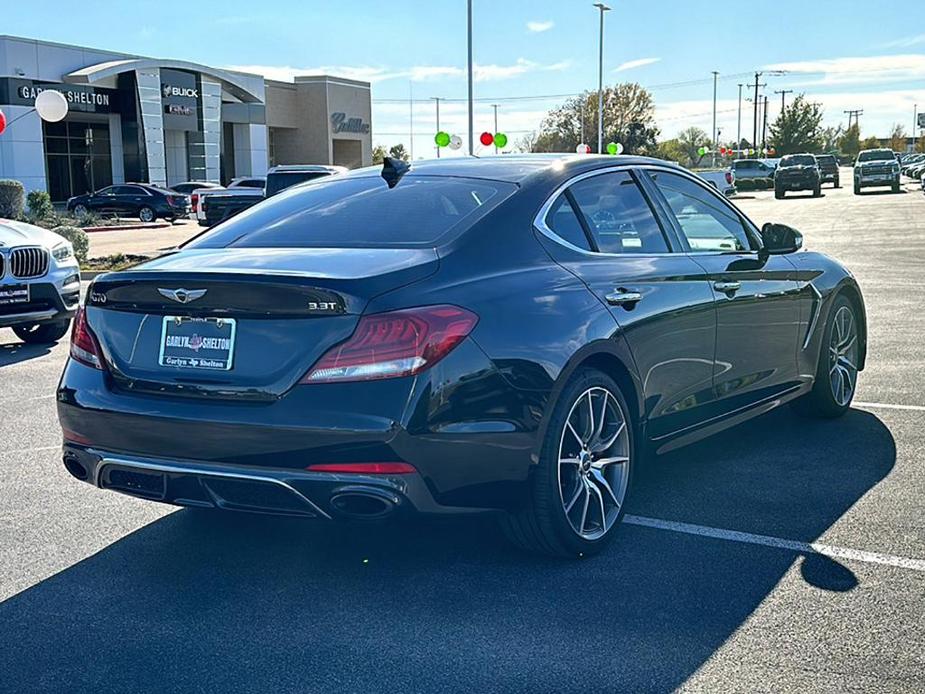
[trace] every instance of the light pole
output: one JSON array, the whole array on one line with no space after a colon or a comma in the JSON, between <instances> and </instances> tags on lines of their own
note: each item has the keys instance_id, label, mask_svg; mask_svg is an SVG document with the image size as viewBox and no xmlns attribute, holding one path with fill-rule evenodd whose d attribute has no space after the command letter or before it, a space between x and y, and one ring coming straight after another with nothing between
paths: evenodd
<instances>
[{"instance_id":1,"label":"light pole","mask_svg":"<svg viewBox=\"0 0 925 694\"><path fill-rule=\"evenodd\" d=\"M713 110L712 133L712 165L715 169L716 163L717 135L717 126L716 119L717 115L716 111L717 107L717 91L718 71L713 71Z\"/></svg>"},{"instance_id":2,"label":"light pole","mask_svg":"<svg viewBox=\"0 0 925 694\"><path fill-rule=\"evenodd\" d=\"M612 9L601 2L596 2L593 6L599 9L600 13L599 44L599 78L598 101L598 152L600 155L603 151L603 94L602 90L603 78L603 43L604 21L604 13Z\"/></svg>"},{"instance_id":3,"label":"light pole","mask_svg":"<svg viewBox=\"0 0 925 694\"><path fill-rule=\"evenodd\" d=\"M436 109L436 132L440 133L440 103L441 97L430 97L435 101ZM440 151L441 147L438 145L436 148L436 152L437 158L440 158Z\"/></svg>"},{"instance_id":4,"label":"light pole","mask_svg":"<svg viewBox=\"0 0 925 694\"><path fill-rule=\"evenodd\" d=\"M914 104L913 115L913 128L911 133L912 137L912 146L911 150L914 154L916 148L917 140L916 132L918 127L917 118L918 114L917 109L917 104Z\"/></svg>"},{"instance_id":5,"label":"light pole","mask_svg":"<svg viewBox=\"0 0 925 694\"><path fill-rule=\"evenodd\" d=\"M735 145L735 151L738 152L741 140L741 126L742 104L742 90L744 85L741 83L737 85L739 90L738 99L738 106L737 129L737 137Z\"/></svg>"},{"instance_id":6,"label":"light pole","mask_svg":"<svg viewBox=\"0 0 925 694\"><path fill-rule=\"evenodd\" d=\"M467 33L468 55L468 123L469 153L470 157L474 155L474 134L473 111L473 62L472 39L472 0L467 0Z\"/></svg>"},{"instance_id":7,"label":"light pole","mask_svg":"<svg viewBox=\"0 0 925 694\"><path fill-rule=\"evenodd\" d=\"M498 132L498 110L499 104L491 104L494 114L494 133L497 134ZM497 143L494 148L497 155L498 149Z\"/></svg>"}]
</instances>

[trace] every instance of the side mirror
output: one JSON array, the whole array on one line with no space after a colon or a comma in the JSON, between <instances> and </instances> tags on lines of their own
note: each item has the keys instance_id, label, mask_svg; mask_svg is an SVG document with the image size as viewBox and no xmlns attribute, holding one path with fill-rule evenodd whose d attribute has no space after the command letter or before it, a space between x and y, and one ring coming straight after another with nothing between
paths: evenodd
<instances>
[{"instance_id":1,"label":"side mirror","mask_svg":"<svg viewBox=\"0 0 925 694\"><path fill-rule=\"evenodd\" d=\"M801 233L795 229L784 224L772 223L767 223L762 227L761 234L764 252L769 255L775 255L792 253L801 249L803 244L803 238Z\"/></svg>"}]
</instances>

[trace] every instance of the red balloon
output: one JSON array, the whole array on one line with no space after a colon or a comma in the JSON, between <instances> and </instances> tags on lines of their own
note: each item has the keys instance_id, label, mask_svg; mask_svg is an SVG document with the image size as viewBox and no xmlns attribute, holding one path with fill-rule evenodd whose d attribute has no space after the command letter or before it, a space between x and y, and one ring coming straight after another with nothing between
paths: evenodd
<instances>
[{"instance_id":1,"label":"red balloon","mask_svg":"<svg viewBox=\"0 0 925 694\"><path fill-rule=\"evenodd\" d=\"M5 114L4 114L2 110L0 110L0 134L2 134L6 128L7 123Z\"/></svg>"},{"instance_id":2,"label":"red balloon","mask_svg":"<svg viewBox=\"0 0 925 694\"><path fill-rule=\"evenodd\" d=\"M491 133L486 131L480 135L480 140L481 144L485 146L491 146L494 142L494 137Z\"/></svg>"},{"instance_id":3,"label":"red balloon","mask_svg":"<svg viewBox=\"0 0 925 694\"><path fill-rule=\"evenodd\" d=\"M724 147L721 147L720 150L721 155L725 155L727 151L728 150Z\"/></svg>"}]
</instances>

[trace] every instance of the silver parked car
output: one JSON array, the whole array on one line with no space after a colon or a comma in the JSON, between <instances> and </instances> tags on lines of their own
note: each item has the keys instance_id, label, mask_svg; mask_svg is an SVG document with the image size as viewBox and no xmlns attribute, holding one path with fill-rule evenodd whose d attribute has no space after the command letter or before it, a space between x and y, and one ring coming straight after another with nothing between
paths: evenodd
<instances>
[{"instance_id":1,"label":"silver parked car","mask_svg":"<svg viewBox=\"0 0 925 694\"><path fill-rule=\"evenodd\" d=\"M25 223L0 218L0 328L10 327L21 340L28 343L49 343L57 341L67 333L71 319L78 306L80 290L80 271L71 243L61 236L45 229Z\"/></svg>"}]
</instances>

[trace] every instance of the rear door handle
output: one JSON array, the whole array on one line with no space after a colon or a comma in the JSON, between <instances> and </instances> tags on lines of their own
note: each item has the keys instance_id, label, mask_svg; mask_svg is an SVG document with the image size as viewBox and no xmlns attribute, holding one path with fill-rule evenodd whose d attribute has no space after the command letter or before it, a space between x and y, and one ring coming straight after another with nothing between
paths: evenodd
<instances>
[{"instance_id":1,"label":"rear door handle","mask_svg":"<svg viewBox=\"0 0 925 694\"><path fill-rule=\"evenodd\" d=\"M741 283L734 281L718 281L713 284L715 290L725 293L734 293L741 288Z\"/></svg>"},{"instance_id":2,"label":"rear door handle","mask_svg":"<svg viewBox=\"0 0 925 694\"><path fill-rule=\"evenodd\" d=\"M608 304L616 306L623 306L637 303L643 298L641 293L637 291L620 288L606 295L605 297Z\"/></svg>"}]
</instances>

